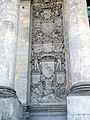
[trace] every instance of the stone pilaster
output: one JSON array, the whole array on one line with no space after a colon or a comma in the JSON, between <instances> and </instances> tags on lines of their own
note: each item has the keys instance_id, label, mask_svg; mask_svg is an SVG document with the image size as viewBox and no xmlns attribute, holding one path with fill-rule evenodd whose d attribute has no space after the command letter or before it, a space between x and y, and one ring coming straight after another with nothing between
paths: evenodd
<instances>
[{"instance_id":1,"label":"stone pilaster","mask_svg":"<svg viewBox=\"0 0 90 120\"><path fill-rule=\"evenodd\" d=\"M89 89L90 91L90 43L89 28L89 24L88 20L87 9L86 0L66 0L65 5L67 7L68 13L68 19L67 23L68 33L69 46L70 54L70 63L71 71L70 69L71 75L71 79L69 82L70 89L70 93L67 98L67 108L68 120L77 120L75 119L82 120L89 120L90 118L90 111L89 113L90 104L88 103L89 101L90 103ZM86 101L88 100L88 102Z\"/></svg>"},{"instance_id":2,"label":"stone pilaster","mask_svg":"<svg viewBox=\"0 0 90 120\"><path fill-rule=\"evenodd\" d=\"M16 96L16 94L14 88L14 78L15 70L16 54L16 50L18 35L18 27L19 5L20 1L18 0L0 0L0 120L3 119L7 120L10 119L18 120L20 119L18 115L19 111L18 111L21 105L20 104Z\"/></svg>"}]
</instances>

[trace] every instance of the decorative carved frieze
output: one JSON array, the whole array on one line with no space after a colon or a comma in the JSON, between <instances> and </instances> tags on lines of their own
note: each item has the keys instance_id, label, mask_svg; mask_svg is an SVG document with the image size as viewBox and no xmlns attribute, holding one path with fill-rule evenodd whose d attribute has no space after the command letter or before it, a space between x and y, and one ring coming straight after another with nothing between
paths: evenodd
<instances>
[{"instance_id":1,"label":"decorative carved frieze","mask_svg":"<svg viewBox=\"0 0 90 120\"><path fill-rule=\"evenodd\" d=\"M32 54L31 58L32 56L31 64L32 62L31 76L32 80L31 81L31 95L30 97L31 103L54 103L52 102L57 103L65 101L66 91L66 80L65 61L64 43L63 34L63 15L62 8L63 10L62 3L54 3L51 1L47 0L43 0L41 3L37 4L32 4Z\"/></svg>"}]
</instances>

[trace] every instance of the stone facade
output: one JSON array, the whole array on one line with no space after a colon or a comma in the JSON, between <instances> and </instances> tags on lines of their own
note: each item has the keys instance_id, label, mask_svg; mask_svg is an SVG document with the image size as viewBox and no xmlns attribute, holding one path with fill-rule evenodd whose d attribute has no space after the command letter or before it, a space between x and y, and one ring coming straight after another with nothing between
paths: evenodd
<instances>
[{"instance_id":1,"label":"stone facade","mask_svg":"<svg viewBox=\"0 0 90 120\"><path fill-rule=\"evenodd\" d=\"M89 32L90 34L89 24L88 20L86 0L50 0L20 0L1 0L0 3L0 65L0 111L0 120L51 120L77 120L90 120L90 114L89 110L90 106L90 37ZM14 72L16 67L16 73Z\"/></svg>"}]
</instances>

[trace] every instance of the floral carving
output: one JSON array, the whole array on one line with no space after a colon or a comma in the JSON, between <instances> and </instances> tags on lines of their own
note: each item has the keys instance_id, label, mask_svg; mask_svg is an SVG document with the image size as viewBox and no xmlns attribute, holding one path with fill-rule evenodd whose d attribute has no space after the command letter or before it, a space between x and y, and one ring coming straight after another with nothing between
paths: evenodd
<instances>
[{"instance_id":1,"label":"floral carving","mask_svg":"<svg viewBox=\"0 0 90 120\"><path fill-rule=\"evenodd\" d=\"M45 103L56 102L65 101L66 91L66 81L65 62L65 58L63 34L63 18L62 7L62 3L53 3L52 0L43 0L37 5L38 4L33 4L32 7L32 59L31 64L32 62L32 68L31 73L32 71L31 92L31 98L30 98L32 103Z\"/></svg>"}]
</instances>

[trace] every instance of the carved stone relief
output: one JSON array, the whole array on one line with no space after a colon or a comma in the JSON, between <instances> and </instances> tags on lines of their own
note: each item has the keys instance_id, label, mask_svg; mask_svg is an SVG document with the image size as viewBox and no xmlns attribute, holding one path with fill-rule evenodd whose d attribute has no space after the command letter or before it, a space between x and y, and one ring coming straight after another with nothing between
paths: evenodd
<instances>
[{"instance_id":1,"label":"carved stone relief","mask_svg":"<svg viewBox=\"0 0 90 120\"><path fill-rule=\"evenodd\" d=\"M58 103L61 101L65 101L66 91L66 80L65 61L64 43L63 34L63 20L62 3L55 3L51 2L48 0L42 0L42 2L38 4L32 4L32 55L32 59L31 64L32 62L31 77L31 95L30 97L31 103Z\"/></svg>"}]
</instances>

